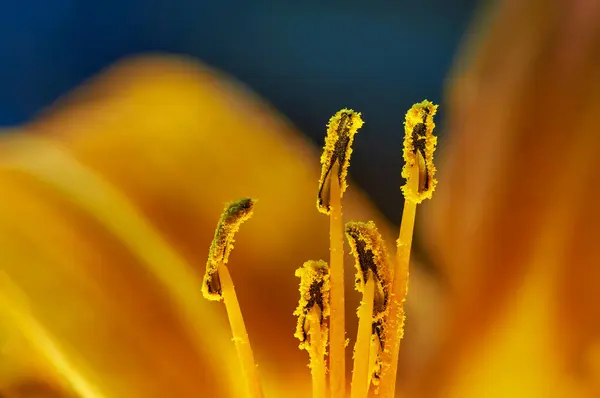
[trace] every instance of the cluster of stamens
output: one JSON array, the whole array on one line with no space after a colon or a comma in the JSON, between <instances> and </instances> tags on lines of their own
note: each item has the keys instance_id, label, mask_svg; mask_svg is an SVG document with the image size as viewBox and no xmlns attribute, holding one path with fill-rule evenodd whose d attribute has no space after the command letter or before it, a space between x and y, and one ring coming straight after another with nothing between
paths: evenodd
<instances>
[{"instance_id":1,"label":"cluster of stamens","mask_svg":"<svg viewBox=\"0 0 600 398\"><path fill-rule=\"evenodd\" d=\"M364 123L359 113L346 109L339 111L329 121L321 163L321 174L318 185L317 209L330 217L330 256L329 263L322 260L305 262L295 273L300 279L300 300L294 314L299 318L294 336L300 341L299 347L309 352L313 398L346 398L345 351L346 344L344 296L344 234L355 258L356 278L355 288L363 297L357 311L359 322L353 357L353 368L350 393L352 398L365 398L371 393L388 398L394 398L399 348L403 335L405 315L404 304L407 292L410 252L417 204L431 196L437 184L433 156L437 143L433 130L435 126L433 119L438 107L427 100L413 106L406 114L402 176L407 182L401 187L405 200L395 260L390 261L384 242L374 222L348 222L344 226L342 212L342 197L347 188L347 176L355 133ZM233 285L226 264L233 245L233 238L241 223L251 218L255 201L245 198L228 204L218 224L210 250L202 291L207 299L223 301L226 306L235 343L249 393L252 398L258 398L263 396L247 334Z\"/></svg>"}]
</instances>

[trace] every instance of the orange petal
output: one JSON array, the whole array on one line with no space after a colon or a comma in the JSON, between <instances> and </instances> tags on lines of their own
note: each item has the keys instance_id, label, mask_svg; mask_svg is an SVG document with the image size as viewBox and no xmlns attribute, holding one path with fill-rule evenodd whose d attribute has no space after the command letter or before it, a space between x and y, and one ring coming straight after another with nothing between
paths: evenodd
<instances>
[{"instance_id":1,"label":"orange petal","mask_svg":"<svg viewBox=\"0 0 600 398\"><path fill-rule=\"evenodd\" d=\"M427 242L437 261L448 276L453 293L447 335L422 392L422 396L491 397L573 397L598 396L597 377L587 359L591 349L600 342L600 307L593 297L600 282L600 253L595 247L600 234L599 184L600 116L600 30L589 29L575 40L569 2L522 1L505 3L496 10L488 33L465 64L460 63L451 81L450 100L450 144L440 171L440 185L430 209ZM597 24L599 14L592 19Z\"/></svg>"}]
</instances>

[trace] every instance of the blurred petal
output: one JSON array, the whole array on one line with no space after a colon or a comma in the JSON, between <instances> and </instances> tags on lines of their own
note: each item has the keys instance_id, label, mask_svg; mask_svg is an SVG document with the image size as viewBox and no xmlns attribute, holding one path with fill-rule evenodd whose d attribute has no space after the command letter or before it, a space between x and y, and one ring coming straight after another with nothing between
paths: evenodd
<instances>
[{"instance_id":1,"label":"blurred petal","mask_svg":"<svg viewBox=\"0 0 600 398\"><path fill-rule=\"evenodd\" d=\"M600 235L599 183L600 117L600 13L598 7L589 7L584 19L579 8L584 1L505 1L498 7L483 39L476 37L450 82L450 142L445 153L445 163L440 166L440 185L430 209L426 239L435 259L449 277L452 298L447 316L449 325L443 345L421 387L421 396L468 397L599 397L598 384L597 348L600 343L600 307L597 303L596 289L600 284L600 251L595 247ZM471 35L482 35L479 25Z\"/></svg>"}]
</instances>

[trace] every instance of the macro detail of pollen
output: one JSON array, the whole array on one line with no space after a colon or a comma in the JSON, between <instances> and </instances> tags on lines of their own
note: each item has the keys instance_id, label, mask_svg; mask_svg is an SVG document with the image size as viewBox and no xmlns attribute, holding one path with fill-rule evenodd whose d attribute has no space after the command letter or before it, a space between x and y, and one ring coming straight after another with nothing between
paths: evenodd
<instances>
[{"instance_id":1,"label":"macro detail of pollen","mask_svg":"<svg viewBox=\"0 0 600 398\"><path fill-rule=\"evenodd\" d=\"M597 28L600 14L585 1L559 2L530 0L500 3L488 9L469 34L448 81L447 95L441 105L419 98L388 118L397 121L397 156L404 161L396 180L380 182L402 191L406 199L397 205L402 222L391 226L352 179L352 148L358 155L363 137L384 133L369 128L373 116L342 103L329 121L322 120L322 149L307 140L269 106L228 77L193 60L170 56L147 56L123 60L50 107L35 120L0 136L0 398L245 398L480 398L595 398L600 396L600 252L597 247L600 236L600 32Z\"/></svg>"},{"instance_id":2,"label":"macro detail of pollen","mask_svg":"<svg viewBox=\"0 0 600 398\"><path fill-rule=\"evenodd\" d=\"M232 275L252 341L266 396L306 396L305 383L310 380L306 359L292 336L295 323L291 313L299 300L293 270L309 258L327 255L327 232L314 205L319 168L319 152L294 134L279 118L269 116L258 101L240 89L213 85L219 76L186 60L151 58L129 60L56 105L47 115L24 127L20 135L5 136L0 146L3 157L0 173L5 202L11 205L2 209L2 275L2 291L10 310L2 313L10 340L2 331L2 360L0 364L0 385L33 378L51 381L69 391L75 388L96 396L242 396L244 384L227 382L240 374L225 312L202 297L201 282L216 219L224 203L244 195L260 198L261 214L239 230L233 256ZM350 190L345 196L345 215L357 219L370 219L379 223L383 234L393 239L385 221L359 193ZM225 112L236 97L240 108L235 119ZM203 128L207 123L223 126L218 136ZM348 316L355 313L358 297L349 297ZM197 107L212 107L213 111L202 117L197 116ZM296 182L283 190L277 182L284 178ZM110 118L101 117L116 105L123 107ZM310 248L295 244L303 241L315 242ZM180 135L163 134L167 126ZM204 195L207 185L220 187ZM244 129L256 131L249 141ZM216 153L239 154L224 159ZM274 286L280 300L271 300ZM353 333L357 325L350 325L347 333ZM281 225L281 213L286 213L285 223ZM85 119L85 135L79 132Z\"/></svg>"},{"instance_id":3,"label":"macro detail of pollen","mask_svg":"<svg viewBox=\"0 0 600 398\"><path fill-rule=\"evenodd\" d=\"M325 257L327 250L327 232L318 227L323 218L315 207L319 167L318 152L293 134L285 124L265 114L261 104L240 90L204 84L217 76L184 60L143 59L130 60L56 105L46 116L24 127L20 135L6 136L1 144L0 182L10 207L2 208L2 267L0 312L3 318L0 387L6 390L17 381L51 383L66 394L85 397L143 396L244 396L246 387L243 383L229 383L241 374L225 311L202 297L202 276L214 223L222 203L246 194L260 198L261 213L237 231L231 274L246 323L265 396L306 396L307 360L293 341L294 323L287 320L298 299L292 271L309 256ZM201 104L221 110L234 94L250 99L241 103L237 120L216 112L211 115L223 129L219 136L195 134L206 122L192 111ZM349 189L344 198L344 217L376 221L390 242L388 225L361 196ZM124 97L118 93L126 92L130 99L112 118L97 117ZM229 146L227 153L238 151L240 158L208 157L225 141ZM240 125L266 132L246 143L239 133ZM161 124L168 120L174 130L191 134L175 137L161 134ZM205 188L222 180L236 182L205 195ZM347 313L354 314L360 297L348 295ZM288 208L284 227L274 234L273 226L280 225L281 211ZM296 181L292 188L281 189L277 181L283 178ZM229 254L233 236L224 235L224 253ZM348 315L348 337L356 333L357 326ZM79 133L79 119L88 122L85 136ZM197 149L206 146L207 155L198 160ZM312 248L298 247L300 241L316 242ZM155 89L148 91L144 80L151 77ZM183 106L163 109L176 98ZM157 114L153 123L140 115ZM276 291L280 300L274 302L270 291Z\"/></svg>"}]
</instances>

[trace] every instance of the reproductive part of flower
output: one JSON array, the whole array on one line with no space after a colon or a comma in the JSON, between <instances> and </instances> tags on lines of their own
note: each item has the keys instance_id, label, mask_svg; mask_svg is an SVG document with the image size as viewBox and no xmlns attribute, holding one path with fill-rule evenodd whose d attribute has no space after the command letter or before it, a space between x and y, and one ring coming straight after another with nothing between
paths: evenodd
<instances>
[{"instance_id":1,"label":"reproductive part of flower","mask_svg":"<svg viewBox=\"0 0 600 398\"><path fill-rule=\"evenodd\" d=\"M347 345L345 329L344 280L344 242L342 200L343 195L347 187L346 177L352 151L353 138L357 131L363 124L360 114L348 109L342 109L333 116L328 123L324 149L321 158L321 173L318 186L317 203L317 208L319 212L329 215L330 257L329 261L330 273L330 371L330 391L331 398L345 398L346 379L345 370L345 349Z\"/></svg>"},{"instance_id":2,"label":"reproductive part of flower","mask_svg":"<svg viewBox=\"0 0 600 398\"><path fill-rule=\"evenodd\" d=\"M186 396L245 397L234 349L221 306L202 299L202 278L192 271L206 264L207 253L223 203L244 194L260 197L267 205L246 231L228 261L237 263L232 272L245 315L250 315L250 332L259 348L258 362L268 397L307 397L305 355L296 351L293 337L285 338L284 313L289 317L297 299L287 265L303 263L302 250L294 250L294 242L318 239L309 250L322 252L324 235L312 201L300 200L318 180L320 171L306 165L307 156L294 156L308 145L263 107L252 105L231 114L231 97L244 100L243 92L230 90L231 85L215 84L214 76L187 62L143 58L111 69L106 76L45 117L25 127L41 137L57 138L56 142L100 181L122 194L118 202L127 202L134 215L124 218L125 210L89 187L88 179L72 182L74 170L51 159L39 171L65 181L65 194L27 182L26 189L16 191L12 172L1 175L4 195L11 193L3 218L32 234L36 242L23 241L23 254L18 262L2 261L2 267L27 294L38 321L57 339L66 355L89 373L108 396ZM360 192L349 192L346 212L356 219L375 219L381 228L384 222ZM273 296L255 282L269 278L276 282L278 301L270 307L268 319L260 313L262 324L257 322L260 301ZM274 198L295 206L280 232L268 237L256 231L271 231L283 208ZM260 185L266 175L267 181L283 172L296 184L283 188ZM47 160L47 149L40 150L40 156L18 156L28 163L34 159ZM27 376L31 373L3 357L1 362ZM23 353L20 349L10 352L28 361L40 355ZM244 167L211 167L237 159ZM205 127L218 124L220 134L214 135ZM3 385L14 378L0 370ZM267 162L261 158L262 150L273 151ZM36 289L36 280L55 290ZM199 108L211 110L201 117L196 114ZM118 109L112 118L102 117ZM41 250L30 250L33 242ZM82 135L81 126L89 126Z\"/></svg>"},{"instance_id":3,"label":"reproductive part of flower","mask_svg":"<svg viewBox=\"0 0 600 398\"><path fill-rule=\"evenodd\" d=\"M410 256L413 236L417 205L423 200L431 197L437 182L434 177L435 169L433 162L433 153L437 144L437 139L433 134L434 127L433 118L437 110L437 106L426 100L412 106L405 116L405 132L403 152L405 163L402 170L402 176L407 180L402 189L405 198L397 246L395 268L392 274L392 279L386 340L382 358L383 367L381 376L380 391L383 398L393 398L395 394L395 389L400 343L404 335L405 312L404 307L408 290Z\"/></svg>"},{"instance_id":4,"label":"reproductive part of flower","mask_svg":"<svg viewBox=\"0 0 600 398\"><path fill-rule=\"evenodd\" d=\"M387 251L383 240L374 222L350 222L346 224L346 236L350 245L351 252L355 259L356 275L356 290L363 294L363 301L358 311L359 319L359 324L366 323L365 327L370 329L368 340L360 335L361 331L360 325L354 353L355 365L354 371L357 372L361 366L368 368L366 388L368 389L372 383L377 386L381 373L381 353L385 346L387 315L391 277ZM366 305L371 305L370 310L363 314L369 319L362 319L363 315L362 309ZM361 336L367 342L360 348ZM353 390L357 388L365 388L361 383L361 386L352 386ZM368 363L358 363L366 359ZM369 283L373 284L371 288L367 288Z\"/></svg>"},{"instance_id":5,"label":"reproductive part of flower","mask_svg":"<svg viewBox=\"0 0 600 398\"><path fill-rule=\"evenodd\" d=\"M205 297L210 300L219 301L223 299L222 295L220 277L219 279L218 269L221 264L227 264L229 255L233 248L235 234L239 229L240 225L252 216L254 207L255 201L249 198L244 198L239 200L228 203L218 223L212 243L210 248L202 290Z\"/></svg>"},{"instance_id":6,"label":"reproductive part of flower","mask_svg":"<svg viewBox=\"0 0 600 398\"><path fill-rule=\"evenodd\" d=\"M206 299L224 302L231 329L233 339L247 389L250 398L263 398L262 386L260 383L254 357L242 313L232 279L226 264L229 255L233 247L233 238L242 223L252 216L255 200L244 198L239 200L228 203L220 218L210 250L203 286L203 292Z\"/></svg>"},{"instance_id":7,"label":"reproductive part of flower","mask_svg":"<svg viewBox=\"0 0 600 398\"><path fill-rule=\"evenodd\" d=\"M321 158L321 175L319 181L319 185L317 207L319 211L326 214L330 213L330 178L337 178L342 195L347 188L347 174L352 152L352 145L354 136L364 123L359 113L349 109L342 109L335 114L330 120L327 126L327 133L324 147ZM331 175L336 169L337 163L337 176Z\"/></svg>"},{"instance_id":8,"label":"reproductive part of flower","mask_svg":"<svg viewBox=\"0 0 600 398\"><path fill-rule=\"evenodd\" d=\"M437 111L438 106L429 101L425 100L420 103L414 104L406 114L404 125L405 129L403 156L405 163L402 170L402 177L407 180L406 184L401 188L406 200L419 203L425 199L430 199L437 184L435 177L436 170L433 161L433 157L437 144L437 137L432 134L435 126L433 118ZM408 181L411 177L411 167L418 166L418 184L415 184L417 188L412 188Z\"/></svg>"},{"instance_id":9,"label":"reproductive part of flower","mask_svg":"<svg viewBox=\"0 0 600 398\"><path fill-rule=\"evenodd\" d=\"M295 274L300 280L299 290L300 296L298 306L293 314L298 317L296 331L294 335L300 342L299 349L310 350L310 346L316 342L310 340L308 333L309 326L307 319L312 309L317 305L320 318L322 340L317 344L322 344L325 351L327 340L327 329L325 321L329 316L329 269L327 263L322 261L306 261L302 267L297 269Z\"/></svg>"},{"instance_id":10,"label":"reproductive part of flower","mask_svg":"<svg viewBox=\"0 0 600 398\"><path fill-rule=\"evenodd\" d=\"M310 359L309 366L311 370L313 398L326 398L326 369L325 360L328 338L328 330L326 321L330 314L329 295L329 270L327 262L321 261L306 261L302 267L296 270L295 275L300 278L300 296L298 306L294 313L298 320L295 335L300 341L299 348L309 352Z\"/></svg>"}]
</instances>

